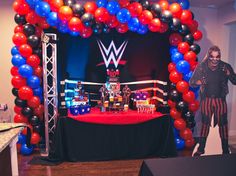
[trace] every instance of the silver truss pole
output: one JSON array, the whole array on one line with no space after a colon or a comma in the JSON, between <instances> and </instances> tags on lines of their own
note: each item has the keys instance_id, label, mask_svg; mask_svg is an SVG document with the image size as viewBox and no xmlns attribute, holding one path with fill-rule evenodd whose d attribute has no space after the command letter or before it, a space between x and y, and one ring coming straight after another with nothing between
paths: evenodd
<instances>
[{"instance_id":1,"label":"silver truss pole","mask_svg":"<svg viewBox=\"0 0 236 176\"><path fill-rule=\"evenodd\" d=\"M43 155L48 156L50 148L50 144L51 144L55 129L58 115L58 101L57 80L57 44L54 42L49 42L52 41L56 41L57 39L57 35L52 33L44 33L42 36L42 46L43 68L43 82L44 98L44 102L45 134L45 151L40 155Z\"/></svg>"}]
</instances>

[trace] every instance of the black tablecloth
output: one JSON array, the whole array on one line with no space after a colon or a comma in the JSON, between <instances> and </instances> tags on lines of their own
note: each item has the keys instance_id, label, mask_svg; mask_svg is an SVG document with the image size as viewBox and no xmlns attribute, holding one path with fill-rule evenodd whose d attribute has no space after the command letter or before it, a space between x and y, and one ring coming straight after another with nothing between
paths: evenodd
<instances>
[{"instance_id":1,"label":"black tablecloth","mask_svg":"<svg viewBox=\"0 0 236 176\"><path fill-rule=\"evenodd\" d=\"M55 132L54 149L53 157L58 159L61 161L87 161L106 160L129 159L152 157L172 157L177 155L173 132L170 122L170 116L165 115L165 116L148 121L140 124L130 125L105 125L80 122L66 117L60 117L58 120L57 127Z\"/></svg>"},{"instance_id":2,"label":"black tablecloth","mask_svg":"<svg viewBox=\"0 0 236 176\"><path fill-rule=\"evenodd\" d=\"M152 159L144 160L140 170L139 176L236 176L236 154L233 154L229 155L216 155L212 156L194 157L169 158L165 159Z\"/></svg>"}]
</instances>

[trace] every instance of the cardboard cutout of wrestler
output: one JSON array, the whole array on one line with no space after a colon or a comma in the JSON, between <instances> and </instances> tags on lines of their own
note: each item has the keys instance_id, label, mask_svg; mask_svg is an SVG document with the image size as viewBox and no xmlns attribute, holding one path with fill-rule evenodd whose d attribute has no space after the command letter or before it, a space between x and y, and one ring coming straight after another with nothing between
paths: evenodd
<instances>
[{"instance_id":1,"label":"cardboard cutout of wrestler","mask_svg":"<svg viewBox=\"0 0 236 176\"><path fill-rule=\"evenodd\" d=\"M199 156L205 153L205 149L206 141L208 136L211 123L212 116L214 115L214 128L217 124L219 127L219 131L221 139L223 154L229 154L228 143L228 130L227 109L226 96L229 92L228 87L228 80L234 85L236 85L236 75L230 64L226 63L221 60L221 52L218 46L212 46L208 51L207 55L203 60L197 67L194 72L192 77L190 80L190 87L196 87L200 86L200 94L201 98L200 103L200 109L202 117L202 122L201 120L202 125L199 142L199 146L197 151L193 156Z\"/></svg>"}]
</instances>

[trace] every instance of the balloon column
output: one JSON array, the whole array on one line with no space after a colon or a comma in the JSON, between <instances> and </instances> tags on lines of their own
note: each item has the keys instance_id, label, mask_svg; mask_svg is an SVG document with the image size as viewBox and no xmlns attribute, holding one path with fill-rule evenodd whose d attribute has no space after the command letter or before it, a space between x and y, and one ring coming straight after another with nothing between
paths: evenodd
<instances>
[{"instance_id":1,"label":"balloon column","mask_svg":"<svg viewBox=\"0 0 236 176\"><path fill-rule=\"evenodd\" d=\"M168 32L172 34L168 37L171 45L170 52L172 61L168 67L170 80L173 84L174 89L170 90L169 105L171 108L171 116L175 119L174 125L180 132L180 136L185 142L185 146L191 146L193 142L192 134L191 130L194 125L194 113L198 108L199 104L196 100L197 90L193 90L189 85L188 82L197 64L197 55L200 51L200 46L194 42L202 39L202 34L198 27L198 22L194 19L194 15L189 9L189 0L177 0L173 3L169 3L165 0L160 0L159 2L151 3L147 0L99 0L82 4L78 1L70 0L15 0L13 4L13 8L16 13L15 18L16 25L12 39L15 45L12 49L12 62L13 66L11 70L13 88L12 93L16 96L15 103L15 122L24 122L30 124L33 130L32 140L32 144L37 144L40 140L40 123L43 119L42 88L41 46L40 37L42 30L51 27L55 28L62 33L68 33L73 36L79 36L83 38L87 38L94 34L108 33L111 29L115 29L118 33L124 33L130 31L143 35L149 31L154 32L163 33Z\"/></svg>"}]
</instances>

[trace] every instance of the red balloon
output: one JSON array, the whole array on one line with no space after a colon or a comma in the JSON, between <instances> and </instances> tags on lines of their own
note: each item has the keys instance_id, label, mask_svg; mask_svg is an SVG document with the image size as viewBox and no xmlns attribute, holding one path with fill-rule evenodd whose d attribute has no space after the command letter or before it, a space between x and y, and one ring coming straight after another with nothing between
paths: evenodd
<instances>
[{"instance_id":1,"label":"red balloon","mask_svg":"<svg viewBox=\"0 0 236 176\"><path fill-rule=\"evenodd\" d=\"M13 77L12 78L11 83L13 86L13 87L18 89L21 88L21 87L26 85L26 79L21 77L22 76L17 76L17 75Z\"/></svg>"},{"instance_id":2,"label":"red balloon","mask_svg":"<svg viewBox=\"0 0 236 176\"><path fill-rule=\"evenodd\" d=\"M21 112L22 108L18 106L14 106L14 111L16 114L20 114L21 116Z\"/></svg>"},{"instance_id":3,"label":"red balloon","mask_svg":"<svg viewBox=\"0 0 236 176\"><path fill-rule=\"evenodd\" d=\"M91 28L89 27L83 27L81 31L81 37L86 38L90 37L91 36L93 32Z\"/></svg>"},{"instance_id":4,"label":"red balloon","mask_svg":"<svg viewBox=\"0 0 236 176\"><path fill-rule=\"evenodd\" d=\"M109 17L110 17L109 13L106 8L102 7L101 7L97 9L96 8L95 15L95 19L100 22L103 22L104 23L109 21Z\"/></svg>"},{"instance_id":5,"label":"red balloon","mask_svg":"<svg viewBox=\"0 0 236 176\"><path fill-rule=\"evenodd\" d=\"M129 0L119 0L119 3L122 8L129 6Z\"/></svg>"},{"instance_id":6,"label":"red balloon","mask_svg":"<svg viewBox=\"0 0 236 176\"><path fill-rule=\"evenodd\" d=\"M109 17L109 19L106 24L111 28L116 28L114 27L118 26L119 23L116 16L112 15Z\"/></svg>"},{"instance_id":7,"label":"red balloon","mask_svg":"<svg viewBox=\"0 0 236 176\"><path fill-rule=\"evenodd\" d=\"M39 67L34 68L34 75L39 77L40 79L43 75L43 70L41 66L37 66Z\"/></svg>"},{"instance_id":8,"label":"red balloon","mask_svg":"<svg viewBox=\"0 0 236 176\"><path fill-rule=\"evenodd\" d=\"M186 141L187 140L191 140L193 138L192 133L192 131L188 128L186 128L180 131L180 137L184 139Z\"/></svg>"},{"instance_id":9,"label":"red balloon","mask_svg":"<svg viewBox=\"0 0 236 176\"><path fill-rule=\"evenodd\" d=\"M41 36L43 29L37 26L35 28L35 35L37 35L38 37L42 37Z\"/></svg>"},{"instance_id":10,"label":"red balloon","mask_svg":"<svg viewBox=\"0 0 236 176\"><path fill-rule=\"evenodd\" d=\"M137 17L141 15L142 11L142 5L141 4L137 2L132 2L134 3L129 4L128 9L132 17Z\"/></svg>"},{"instance_id":11,"label":"red balloon","mask_svg":"<svg viewBox=\"0 0 236 176\"><path fill-rule=\"evenodd\" d=\"M170 116L174 119L180 119L181 117L181 113L180 112L175 109L177 108L171 108L170 111Z\"/></svg>"},{"instance_id":12,"label":"red balloon","mask_svg":"<svg viewBox=\"0 0 236 176\"><path fill-rule=\"evenodd\" d=\"M68 6L61 6L58 12L58 17L63 21L68 21L73 17L73 13L72 9Z\"/></svg>"},{"instance_id":13,"label":"red balloon","mask_svg":"<svg viewBox=\"0 0 236 176\"><path fill-rule=\"evenodd\" d=\"M197 56L195 52L191 51L188 51L188 52L184 54L184 59L189 62L194 61L196 61Z\"/></svg>"},{"instance_id":14,"label":"red balloon","mask_svg":"<svg viewBox=\"0 0 236 176\"><path fill-rule=\"evenodd\" d=\"M18 67L14 66L13 66L10 71L11 75L14 76L19 76L18 69Z\"/></svg>"},{"instance_id":15,"label":"red balloon","mask_svg":"<svg viewBox=\"0 0 236 176\"><path fill-rule=\"evenodd\" d=\"M72 31L77 32L81 31L84 26L83 25L83 24L80 19L76 17L72 17L69 22L68 25L69 29Z\"/></svg>"},{"instance_id":16,"label":"red balloon","mask_svg":"<svg viewBox=\"0 0 236 176\"><path fill-rule=\"evenodd\" d=\"M21 148L21 144L19 143L16 144L17 150L17 152L20 153Z\"/></svg>"},{"instance_id":17,"label":"red balloon","mask_svg":"<svg viewBox=\"0 0 236 176\"><path fill-rule=\"evenodd\" d=\"M26 44L24 44L20 46L19 49L20 54L24 57L30 57L28 56L32 55L33 51L30 45Z\"/></svg>"},{"instance_id":18,"label":"red balloon","mask_svg":"<svg viewBox=\"0 0 236 176\"><path fill-rule=\"evenodd\" d=\"M41 16L38 20L38 24L41 29L48 29L50 26L47 22L45 18L41 18Z\"/></svg>"},{"instance_id":19,"label":"red balloon","mask_svg":"<svg viewBox=\"0 0 236 176\"><path fill-rule=\"evenodd\" d=\"M22 33L18 32L14 34L12 38L13 43L17 46L19 46L27 43L27 37Z\"/></svg>"},{"instance_id":20,"label":"red balloon","mask_svg":"<svg viewBox=\"0 0 236 176\"><path fill-rule=\"evenodd\" d=\"M24 1L20 0L15 0L13 4L13 8L15 12L21 15L25 15L30 12L30 8L28 4Z\"/></svg>"},{"instance_id":21,"label":"red balloon","mask_svg":"<svg viewBox=\"0 0 236 176\"><path fill-rule=\"evenodd\" d=\"M171 72L175 70L176 70L176 65L175 64L171 62L171 63L168 64L168 71Z\"/></svg>"},{"instance_id":22,"label":"red balloon","mask_svg":"<svg viewBox=\"0 0 236 176\"><path fill-rule=\"evenodd\" d=\"M190 91L186 91L188 92L183 93L183 100L187 102L187 103L191 103L194 102L195 98L195 96L194 92Z\"/></svg>"},{"instance_id":23,"label":"red balloon","mask_svg":"<svg viewBox=\"0 0 236 176\"><path fill-rule=\"evenodd\" d=\"M19 33L17 32L23 33L23 26L21 25L17 25L14 29L14 33Z\"/></svg>"},{"instance_id":24,"label":"red balloon","mask_svg":"<svg viewBox=\"0 0 236 176\"><path fill-rule=\"evenodd\" d=\"M94 14L97 8L98 8L95 2L86 2L84 5L85 11L88 13Z\"/></svg>"},{"instance_id":25,"label":"red balloon","mask_svg":"<svg viewBox=\"0 0 236 176\"><path fill-rule=\"evenodd\" d=\"M19 98L23 100L27 100L31 99L33 95L33 91L30 87L26 86L22 86L19 90L18 92Z\"/></svg>"},{"instance_id":26,"label":"red balloon","mask_svg":"<svg viewBox=\"0 0 236 176\"><path fill-rule=\"evenodd\" d=\"M177 82L176 87L179 92L184 93L188 91L189 90L189 86L188 82L182 80L182 81Z\"/></svg>"},{"instance_id":27,"label":"red balloon","mask_svg":"<svg viewBox=\"0 0 236 176\"><path fill-rule=\"evenodd\" d=\"M174 127L179 130L183 130L186 129L186 122L181 118L177 118L179 119L174 120Z\"/></svg>"},{"instance_id":28,"label":"red balloon","mask_svg":"<svg viewBox=\"0 0 236 176\"><path fill-rule=\"evenodd\" d=\"M161 5L162 10L168 10L169 9L169 5L168 1L164 0L160 0L159 3L160 7Z\"/></svg>"},{"instance_id":29,"label":"red balloon","mask_svg":"<svg viewBox=\"0 0 236 176\"><path fill-rule=\"evenodd\" d=\"M31 142L30 140L31 144L38 144L40 141L40 135L38 133L34 132L33 132L31 136Z\"/></svg>"},{"instance_id":30,"label":"red balloon","mask_svg":"<svg viewBox=\"0 0 236 176\"><path fill-rule=\"evenodd\" d=\"M41 103L39 106L34 109L34 115L39 116L43 115L44 111L44 107Z\"/></svg>"},{"instance_id":31,"label":"red balloon","mask_svg":"<svg viewBox=\"0 0 236 176\"><path fill-rule=\"evenodd\" d=\"M182 42L178 44L178 51L183 54L184 54L189 51L190 47L188 43L186 42Z\"/></svg>"},{"instance_id":32,"label":"red balloon","mask_svg":"<svg viewBox=\"0 0 236 176\"><path fill-rule=\"evenodd\" d=\"M198 30L194 32L193 35L194 39L197 41L201 40L203 35L201 34L203 33L199 30Z\"/></svg>"},{"instance_id":33,"label":"red balloon","mask_svg":"<svg viewBox=\"0 0 236 176\"><path fill-rule=\"evenodd\" d=\"M187 24L187 25L189 28L192 34L193 33L196 31L197 31L198 27L198 22L195 20L190 20Z\"/></svg>"},{"instance_id":34,"label":"red balloon","mask_svg":"<svg viewBox=\"0 0 236 176\"><path fill-rule=\"evenodd\" d=\"M25 116L18 114L17 113L14 117L14 122L17 123L28 123L28 118L25 117Z\"/></svg>"},{"instance_id":35,"label":"red balloon","mask_svg":"<svg viewBox=\"0 0 236 176\"><path fill-rule=\"evenodd\" d=\"M126 33L128 30L128 25L123 23L119 23L117 27L116 26L116 30L120 33Z\"/></svg>"},{"instance_id":36,"label":"red balloon","mask_svg":"<svg viewBox=\"0 0 236 176\"><path fill-rule=\"evenodd\" d=\"M33 11L29 12L26 16L27 17L25 17L27 22L34 25L34 24L38 23L40 17Z\"/></svg>"},{"instance_id":37,"label":"red balloon","mask_svg":"<svg viewBox=\"0 0 236 176\"><path fill-rule=\"evenodd\" d=\"M171 45L178 46L179 43L182 42L183 39L181 35L177 33L172 33L169 38L169 41Z\"/></svg>"},{"instance_id":38,"label":"red balloon","mask_svg":"<svg viewBox=\"0 0 236 176\"><path fill-rule=\"evenodd\" d=\"M153 17L152 13L148 10L144 10L143 12L142 10L141 16L140 14L139 19L140 23L144 24L144 25L148 24L152 21Z\"/></svg>"},{"instance_id":39,"label":"red balloon","mask_svg":"<svg viewBox=\"0 0 236 176\"><path fill-rule=\"evenodd\" d=\"M30 55L26 60L26 63L32 67L35 68L39 66L41 61L40 62L40 57L39 59L38 55L32 54L34 55Z\"/></svg>"},{"instance_id":40,"label":"red balloon","mask_svg":"<svg viewBox=\"0 0 236 176\"><path fill-rule=\"evenodd\" d=\"M174 70L174 71L171 72L169 76L170 81L173 83L177 83L177 82L182 80L182 74Z\"/></svg>"},{"instance_id":41,"label":"red balloon","mask_svg":"<svg viewBox=\"0 0 236 176\"><path fill-rule=\"evenodd\" d=\"M169 25L167 23L161 22L161 25L159 30L158 31L158 32L162 33L166 33L164 32L168 31Z\"/></svg>"},{"instance_id":42,"label":"red balloon","mask_svg":"<svg viewBox=\"0 0 236 176\"><path fill-rule=\"evenodd\" d=\"M149 30L153 32L155 32L159 31L161 26L161 21L157 18L153 18L155 19L152 19L148 26Z\"/></svg>"},{"instance_id":43,"label":"red balloon","mask_svg":"<svg viewBox=\"0 0 236 176\"><path fill-rule=\"evenodd\" d=\"M23 136L24 135L27 135L27 128L25 127L22 131ZM33 133L33 127L30 125L27 126L30 128L31 134Z\"/></svg>"},{"instance_id":44,"label":"red balloon","mask_svg":"<svg viewBox=\"0 0 236 176\"><path fill-rule=\"evenodd\" d=\"M193 101L195 102L189 103L189 110L193 112L195 112L199 109L200 105L199 101L197 100Z\"/></svg>"},{"instance_id":45,"label":"red balloon","mask_svg":"<svg viewBox=\"0 0 236 176\"><path fill-rule=\"evenodd\" d=\"M193 71L195 70L198 64L198 62L196 61L191 61L189 62L190 66L190 70Z\"/></svg>"},{"instance_id":46,"label":"red balloon","mask_svg":"<svg viewBox=\"0 0 236 176\"><path fill-rule=\"evenodd\" d=\"M48 2L52 11L56 12L60 9L59 8L63 6L64 4L63 0L52 0L48 1Z\"/></svg>"},{"instance_id":47,"label":"red balloon","mask_svg":"<svg viewBox=\"0 0 236 176\"><path fill-rule=\"evenodd\" d=\"M170 12L172 13L173 17L180 18L180 17L182 13L182 6L181 8L180 4L176 3L172 3L169 8Z\"/></svg>"},{"instance_id":48,"label":"red balloon","mask_svg":"<svg viewBox=\"0 0 236 176\"><path fill-rule=\"evenodd\" d=\"M189 139L185 141L185 146L188 148L192 148L195 144L195 140L192 138L193 139Z\"/></svg>"},{"instance_id":49,"label":"red balloon","mask_svg":"<svg viewBox=\"0 0 236 176\"><path fill-rule=\"evenodd\" d=\"M29 107L34 108L38 107L40 104L40 98L36 96L34 96L30 98L27 102L27 103Z\"/></svg>"},{"instance_id":50,"label":"red balloon","mask_svg":"<svg viewBox=\"0 0 236 176\"><path fill-rule=\"evenodd\" d=\"M181 14L180 19L183 24L187 24L191 22L192 20L192 14L190 10L183 10Z\"/></svg>"}]
</instances>

